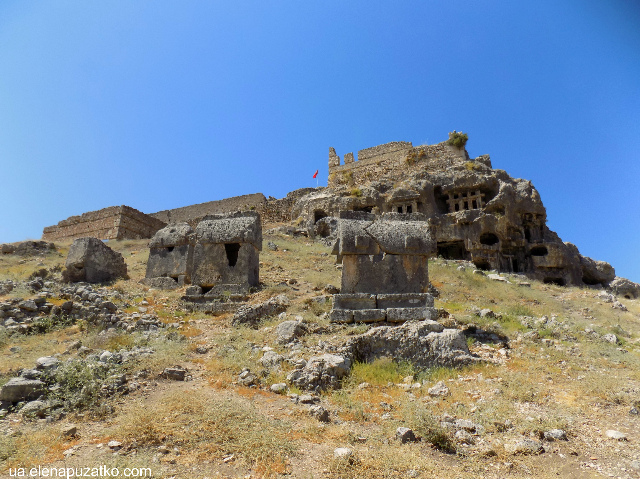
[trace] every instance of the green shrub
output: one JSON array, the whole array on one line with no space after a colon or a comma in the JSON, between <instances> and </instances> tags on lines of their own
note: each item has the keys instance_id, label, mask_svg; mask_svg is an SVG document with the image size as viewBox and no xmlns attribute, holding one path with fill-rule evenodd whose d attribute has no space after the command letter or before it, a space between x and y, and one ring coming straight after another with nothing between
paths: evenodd
<instances>
[{"instance_id":1,"label":"green shrub","mask_svg":"<svg viewBox=\"0 0 640 479\"><path fill-rule=\"evenodd\" d=\"M362 196L362 192L358 187L354 188L350 191L350 195L356 197L360 197Z\"/></svg>"},{"instance_id":2,"label":"green shrub","mask_svg":"<svg viewBox=\"0 0 640 479\"><path fill-rule=\"evenodd\" d=\"M437 449L447 453L455 453L456 450L454 442L450 434L428 410L422 408L410 406L406 414L406 420L415 433L431 444Z\"/></svg>"},{"instance_id":3,"label":"green shrub","mask_svg":"<svg viewBox=\"0 0 640 479\"><path fill-rule=\"evenodd\" d=\"M31 324L31 333L34 334L40 333L41 334L47 333L52 331L70 326L74 324L75 320L65 315L59 316L49 316L39 317Z\"/></svg>"},{"instance_id":4,"label":"green shrub","mask_svg":"<svg viewBox=\"0 0 640 479\"><path fill-rule=\"evenodd\" d=\"M75 360L60 364L56 369L48 373L47 383L57 383L58 386L49 391L49 399L63 403L65 411L73 411L90 410L99 416L103 408L105 399L118 384L117 372L118 366L99 362L88 362L84 360Z\"/></svg>"},{"instance_id":5,"label":"green shrub","mask_svg":"<svg viewBox=\"0 0 640 479\"><path fill-rule=\"evenodd\" d=\"M468 140L468 135L464 133L460 132L455 132L450 134L450 138L448 139L447 144L454 146L458 148L464 148Z\"/></svg>"}]
</instances>

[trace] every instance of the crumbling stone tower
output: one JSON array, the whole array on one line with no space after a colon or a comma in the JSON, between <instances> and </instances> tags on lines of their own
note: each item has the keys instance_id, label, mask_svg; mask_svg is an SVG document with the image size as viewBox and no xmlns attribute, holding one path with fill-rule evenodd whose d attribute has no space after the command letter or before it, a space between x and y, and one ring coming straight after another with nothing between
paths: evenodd
<instances>
[{"instance_id":1,"label":"crumbling stone tower","mask_svg":"<svg viewBox=\"0 0 640 479\"><path fill-rule=\"evenodd\" d=\"M333 252L342 263L341 294L335 295L330 319L335 322L402 322L408 320L434 319L433 298L429 293L428 259L435 251L435 242L432 237L429 224L424 216L416 214L388 214L380 216L359 212L342 212L339 219L338 236Z\"/></svg>"}]
</instances>

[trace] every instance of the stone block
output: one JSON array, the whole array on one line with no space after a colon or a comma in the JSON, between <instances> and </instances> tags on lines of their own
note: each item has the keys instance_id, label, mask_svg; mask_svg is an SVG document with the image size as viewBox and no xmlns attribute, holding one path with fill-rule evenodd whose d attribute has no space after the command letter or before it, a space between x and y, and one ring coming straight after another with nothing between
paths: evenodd
<instances>
[{"instance_id":1,"label":"stone block","mask_svg":"<svg viewBox=\"0 0 640 479\"><path fill-rule=\"evenodd\" d=\"M337 323L353 323L354 319L353 310L343 309L333 309L330 313L330 322Z\"/></svg>"},{"instance_id":2,"label":"stone block","mask_svg":"<svg viewBox=\"0 0 640 479\"><path fill-rule=\"evenodd\" d=\"M353 310L374 309L377 307L376 296L372 294L360 293L355 293L353 294L337 294L333 296L333 309L346 309Z\"/></svg>"},{"instance_id":3,"label":"stone block","mask_svg":"<svg viewBox=\"0 0 640 479\"><path fill-rule=\"evenodd\" d=\"M20 378L11 378L0 390L0 401L5 401L13 403L21 401L37 399L45 390L45 385L42 381Z\"/></svg>"},{"instance_id":4,"label":"stone block","mask_svg":"<svg viewBox=\"0 0 640 479\"><path fill-rule=\"evenodd\" d=\"M364 309L360 310L353 310L354 322L363 322L368 323L385 321L386 317L386 311L381 309Z\"/></svg>"},{"instance_id":5,"label":"stone block","mask_svg":"<svg viewBox=\"0 0 640 479\"><path fill-rule=\"evenodd\" d=\"M417 320L419 321L433 318L433 309L424 307L422 308L390 308L386 309L387 322L403 322L413 320Z\"/></svg>"},{"instance_id":6,"label":"stone block","mask_svg":"<svg viewBox=\"0 0 640 479\"><path fill-rule=\"evenodd\" d=\"M433 296L427 293L408 293L404 294L377 294L377 306L382 309L393 308L406 308L433 307L434 303Z\"/></svg>"}]
</instances>

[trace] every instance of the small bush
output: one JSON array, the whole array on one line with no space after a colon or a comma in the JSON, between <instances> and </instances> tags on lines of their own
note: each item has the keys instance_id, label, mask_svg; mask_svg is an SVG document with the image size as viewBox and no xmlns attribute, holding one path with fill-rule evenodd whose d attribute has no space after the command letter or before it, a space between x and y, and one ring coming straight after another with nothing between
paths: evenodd
<instances>
[{"instance_id":1,"label":"small bush","mask_svg":"<svg viewBox=\"0 0 640 479\"><path fill-rule=\"evenodd\" d=\"M407 415L407 419L408 423L415 433L431 444L437 449L449 453L455 453L456 449L452 438L448 431L440 425L439 421L428 411L424 409L410 409Z\"/></svg>"},{"instance_id":2,"label":"small bush","mask_svg":"<svg viewBox=\"0 0 640 479\"><path fill-rule=\"evenodd\" d=\"M103 385L107 384L109 380L117 371L117 366L96 362L87 362L83 360L76 360L61 364L54 371L50 372L46 382L57 384L57 387L50 391L49 398L64 403L64 410L71 411L91 410L91 412L100 415L103 409L105 398L108 394L107 389L103 389Z\"/></svg>"},{"instance_id":3,"label":"small bush","mask_svg":"<svg viewBox=\"0 0 640 479\"><path fill-rule=\"evenodd\" d=\"M460 132L455 132L450 134L450 137L446 144L459 148L464 148L468 140L468 135L464 133Z\"/></svg>"},{"instance_id":4,"label":"small bush","mask_svg":"<svg viewBox=\"0 0 640 479\"><path fill-rule=\"evenodd\" d=\"M59 316L49 316L39 317L32 323L30 332L33 334L43 334L70 326L74 324L75 320L65 315Z\"/></svg>"},{"instance_id":5,"label":"small bush","mask_svg":"<svg viewBox=\"0 0 640 479\"><path fill-rule=\"evenodd\" d=\"M354 197L360 197L362 196L362 192L358 187L354 188L350 191L350 195Z\"/></svg>"}]
</instances>

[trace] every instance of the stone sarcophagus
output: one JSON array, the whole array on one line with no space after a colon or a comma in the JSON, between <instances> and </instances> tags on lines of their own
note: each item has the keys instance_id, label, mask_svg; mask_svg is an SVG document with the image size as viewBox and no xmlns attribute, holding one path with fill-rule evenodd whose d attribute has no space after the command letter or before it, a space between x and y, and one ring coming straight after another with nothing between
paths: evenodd
<instances>
[{"instance_id":1,"label":"stone sarcophagus","mask_svg":"<svg viewBox=\"0 0 640 479\"><path fill-rule=\"evenodd\" d=\"M152 238L149 243L150 250L146 273L146 281L149 285L164 286L168 288L182 286L191 282L191 272L193 259L194 239L194 230L186 223L176 223L159 230Z\"/></svg>"},{"instance_id":2,"label":"stone sarcophagus","mask_svg":"<svg viewBox=\"0 0 640 479\"><path fill-rule=\"evenodd\" d=\"M236 293L247 292L251 286L257 286L259 282L259 253L262 248L262 232L260 214L253 212L244 212L231 215L219 216L207 216L197 226L195 232L195 243L193 253L193 267L191 279L192 284L200 286L205 293L220 294L225 292Z\"/></svg>"},{"instance_id":3,"label":"stone sarcophagus","mask_svg":"<svg viewBox=\"0 0 640 479\"><path fill-rule=\"evenodd\" d=\"M429 287L428 268L428 257L434 254L436 249L429 224L423 216L418 214L386 214L381 217L367 213L345 212L340 215L337 240L332 251L343 264L342 272L341 293L334 296L331 318L332 322L403 322L409 320L435 319L432 296L427 292Z\"/></svg>"},{"instance_id":4,"label":"stone sarcophagus","mask_svg":"<svg viewBox=\"0 0 640 479\"><path fill-rule=\"evenodd\" d=\"M227 294L243 294L248 292L250 287L259 285L259 252L262 248L262 233L260 215L254 212L239 212L233 214L207 216L200 221L194 230L186 223L171 224L156 233L149 243L150 251L145 281L148 286L171 289L190 284L194 286L187 290L187 296L194 297L200 296L215 297Z\"/></svg>"}]
</instances>

